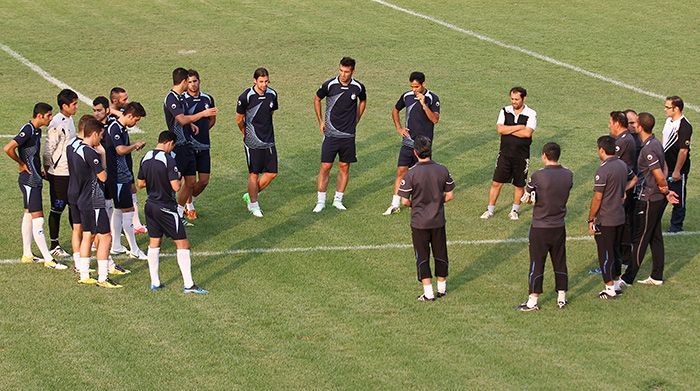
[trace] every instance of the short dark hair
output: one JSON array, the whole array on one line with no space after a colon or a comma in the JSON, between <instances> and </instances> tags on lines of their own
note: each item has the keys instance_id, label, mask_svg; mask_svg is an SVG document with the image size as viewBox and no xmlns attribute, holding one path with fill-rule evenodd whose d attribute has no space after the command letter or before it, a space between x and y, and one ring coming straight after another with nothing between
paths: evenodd
<instances>
[{"instance_id":1,"label":"short dark hair","mask_svg":"<svg viewBox=\"0 0 700 391\"><path fill-rule=\"evenodd\" d=\"M638 124L646 134L651 134L655 125L655 117L651 114L647 112L643 112L638 114Z\"/></svg>"},{"instance_id":2,"label":"short dark hair","mask_svg":"<svg viewBox=\"0 0 700 391\"><path fill-rule=\"evenodd\" d=\"M102 105L105 109L109 108L109 100L104 96L97 96L93 101L93 106Z\"/></svg>"},{"instance_id":3,"label":"short dark hair","mask_svg":"<svg viewBox=\"0 0 700 391\"><path fill-rule=\"evenodd\" d=\"M671 101L671 106L676 107L681 111L683 111L684 107L684 103L682 99L678 96L670 96L666 98L667 101Z\"/></svg>"},{"instance_id":4,"label":"short dark hair","mask_svg":"<svg viewBox=\"0 0 700 391\"><path fill-rule=\"evenodd\" d=\"M544 145L542 149L542 153L545 155L548 160L558 162L559 159L561 154L561 149L559 145L557 143L553 142L549 142Z\"/></svg>"},{"instance_id":5,"label":"short dark hair","mask_svg":"<svg viewBox=\"0 0 700 391\"><path fill-rule=\"evenodd\" d=\"M511 88L509 93L511 94L513 93L517 93L519 94L521 98L525 98L527 95L527 91L525 88L518 86Z\"/></svg>"},{"instance_id":6,"label":"short dark hair","mask_svg":"<svg viewBox=\"0 0 700 391\"><path fill-rule=\"evenodd\" d=\"M87 122L90 119L94 119L94 117L90 115L85 114L79 119L78 124L78 131L79 133L83 133Z\"/></svg>"},{"instance_id":7,"label":"short dark hair","mask_svg":"<svg viewBox=\"0 0 700 391\"><path fill-rule=\"evenodd\" d=\"M158 139L158 143L163 143L174 142L178 139L174 132L172 132L168 130L164 130L159 134Z\"/></svg>"},{"instance_id":8,"label":"short dark hair","mask_svg":"<svg viewBox=\"0 0 700 391\"><path fill-rule=\"evenodd\" d=\"M188 78L188 72L185 68L179 67L175 69L174 69L172 73L173 85L177 85L181 83Z\"/></svg>"},{"instance_id":9,"label":"short dark hair","mask_svg":"<svg viewBox=\"0 0 700 391\"><path fill-rule=\"evenodd\" d=\"M124 110L124 115L126 115L130 114L133 116L141 117L145 117L146 116L146 112L143 106L138 102L134 101L127 104Z\"/></svg>"},{"instance_id":10,"label":"short dark hair","mask_svg":"<svg viewBox=\"0 0 700 391\"><path fill-rule=\"evenodd\" d=\"M63 105L69 105L78 100L78 96L77 93L72 90L68 89L62 89L57 96L57 103L59 107L59 111L61 109Z\"/></svg>"},{"instance_id":11,"label":"short dark hair","mask_svg":"<svg viewBox=\"0 0 700 391\"><path fill-rule=\"evenodd\" d=\"M633 114L637 115L637 112L635 110L631 109L627 109L622 112L626 115L630 113L635 113Z\"/></svg>"},{"instance_id":12,"label":"short dark hair","mask_svg":"<svg viewBox=\"0 0 700 391\"><path fill-rule=\"evenodd\" d=\"M93 117L88 116L89 118L85 121L83 131L83 135L85 139L91 136L95 133L99 133L104 131L103 124ZM82 117L81 120L82 122Z\"/></svg>"},{"instance_id":13,"label":"short dark hair","mask_svg":"<svg viewBox=\"0 0 700 391\"><path fill-rule=\"evenodd\" d=\"M356 62L353 58L349 57L343 57L340 61L340 66L349 67L350 67L354 70L356 63Z\"/></svg>"},{"instance_id":14,"label":"short dark hair","mask_svg":"<svg viewBox=\"0 0 700 391\"><path fill-rule=\"evenodd\" d=\"M46 103L42 102L39 102L34 105L32 118L36 118L39 115L43 115L53 110L52 106Z\"/></svg>"},{"instance_id":15,"label":"short dark hair","mask_svg":"<svg viewBox=\"0 0 700 391\"><path fill-rule=\"evenodd\" d=\"M616 149L615 144L615 140L612 136L606 135L598 138L597 143L598 148L602 148L606 154L611 156L615 155Z\"/></svg>"},{"instance_id":16,"label":"short dark hair","mask_svg":"<svg viewBox=\"0 0 700 391\"><path fill-rule=\"evenodd\" d=\"M425 74L421 72L417 71L415 71L411 73L409 77L409 82L411 82L415 80L422 84L425 82Z\"/></svg>"},{"instance_id":17,"label":"short dark hair","mask_svg":"<svg viewBox=\"0 0 700 391\"><path fill-rule=\"evenodd\" d=\"M187 72L188 74L188 78L194 76L198 79L196 80L201 80L199 75L198 71L197 71L193 69L189 69Z\"/></svg>"},{"instance_id":18,"label":"short dark hair","mask_svg":"<svg viewBox=\"0 0 700 391\"><path fill-rule=\"evenodd\" d=\"M626 128L629 126L627 117L625 113L621 111L612 111L611 113L610 111L610 116L613 122L617 123L623 127Z\"/></svg>"},{"instance_id":19,"label":"short dark hair","mask_svg":"<svg viewBox=\"0 0 700 391\"><path fill-rule=\"evenodd\" d=\"M123 88L118 86L113 88L110 91L110 101L114 101L117 97L118 95L122 93L126 93L126 90Z\"/></svg>"},{"instance_id":20,"label":"short dark hair","mask_svg":"<svg viewBox=\"0 0 700 391\"><path fill-rule=\"evenodd\" d=\"M267 69L263 67L256 68L253 74L253 78L256 80L260 77L269 77L269 73Z\"/></svg>"},{"instance_id":21,"label":"short dark hair","mask_svg":"<svg viewBox=\"0 0 700 391\"><path fill-rule=\"evenodd\" d=\"M414 148L419 158L423 159L431 157L432 153L432 145L431 141L428 137L422 136L418 136L414 142Z\"/></svg>"}]
</instances>

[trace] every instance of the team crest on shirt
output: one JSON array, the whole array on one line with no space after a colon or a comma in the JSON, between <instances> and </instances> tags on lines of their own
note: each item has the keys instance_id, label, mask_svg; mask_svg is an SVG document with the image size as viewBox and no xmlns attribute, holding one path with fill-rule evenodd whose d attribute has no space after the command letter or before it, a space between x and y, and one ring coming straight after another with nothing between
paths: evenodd
<instances>
[{"instance_id":1,"label":"team crest on shirt","mask_svg":"<svg viewBox=\"0 0 700 391\"><path fill-rule=\"evenodd\" d=\"M99 164L99 160L98 159L94 159L93 163L96 165L98 165Z\"/></svg>"},{"instance_id":2,"label":"team crest on shirt","mask_svg":"<svg viewBox=\"0 0 700 391\"><path fill-rule=\"evenodd\" d=\"M19 136L21 137L25 137L25 132L20 132Z\"/></svg>"},{"instance_id":3,"label":"team crest on shirt","mask_svg":"<svg viewBox=\"0 0 700 391\"><path fill-rule=\"evenodd\" d=\"M440 102L436 102L436 106L440 106Z\"/></svg>"},{"instance_id":4,"label":"team crest on shirt","mask_svg":"<svg viewBox=\"0 0 700 391\"><path fill-rule=\"evenodd\" d=\"M177 105L173 103L171 106L172 109L176 109Z\"/></svg>"},{"instance_id":5,"label":"team crest on shirt","mask_svg":"<svg viewBox=\"0 0 700 391\"><path fill-rule=\"evenodd\" d=\"M685 143L686 146L689 146L690 142L690 140L686 140Z\"/></svg>"},{"instance_id":6,"label":"team crest on shirt","mask_svg":"<svg viewBox=\"0 0 700 391\"><path fill-rule=\"evenodd\" d=\"M174 167L174 172L176 172L176 173L180 171L178 170L177 166Z\"/></svg>"},{"instance_id":7,"label":"team crest on shirt","mask_svg":"<svg viewBox=\"0 0 700 391\"><path fill-rule=\"evenodd\" d=\"M405 185L405 180L402 179L400 183L400 187L401 186Z\"/></svg>"},{"instance_id":8,"label":"team crest on shirt","mask_svg":"<svg viewBox=\"0 0 700 391\"><path fill-rule=\"evenodd\" d=\"M120 138L120 137L118 134L114 136L115 140L119 140Z\"/></svg>"},{"instance_id":9,"label":"team crest on shirt","mask_svg":"<svg viewBox=\"0 0 700 391\"><path fill-rule=\"evenodd\" d=\"M648 156L647 154L647 159L651 161L653 158L653 157L650 153Z\"/></svg>"},{"instance_id":10,"label":"team crest on shirt","mask_svg":"<svg viewBox=\"0 0 700 391\"><path fill-rule=\"evenodd\" d=\"M597 182L600 178L600 176L598 175L597 176L596 174L595 179Z\"/></svg>"},{"instance_id":11,"label":"team crest on shirt","mask_svg":"<svg viewBox=\"0 0 700 391\"><path fill-rule=\"evenodd\" d=\"M620 149L620 147L618 146L617 147L616 145L615 150L617 153Z\"/></svg>"},{"instance_id":12,"label":"team crest on shirt","mask_svg":"<svg viewBox=\"0 0 700 391\"><path fill-rule=\"evenodd\" d=\"M272 108L273 108L274 105L273 102L270 102L269 107Z\"/></svg>"},{"instance_id":13,"label":"team crest on shirt","mask_svg":"<svg viewBox=\"0 0 700 391\"><path fill-rule=\"evenodd\" d=\"M353 93L351 96L351 99L354 100L356 99L356 94Z\"/></svg>"},{"instance_id":14,"label":"team crest on shirt","mask_svg":"<svg viewBox=\"0 0 700 391\"><path fill-rule=\"evenodd\" d=\"M207 104L205 104L205 109L209 109L209 105Z\"/></svg>"}]
</instances>

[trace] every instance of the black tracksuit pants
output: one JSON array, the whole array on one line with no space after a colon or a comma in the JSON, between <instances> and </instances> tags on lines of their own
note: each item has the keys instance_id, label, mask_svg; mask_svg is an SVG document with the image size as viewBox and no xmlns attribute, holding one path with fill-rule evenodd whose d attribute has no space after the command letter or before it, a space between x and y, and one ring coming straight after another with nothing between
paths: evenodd
<instances>
[{"instance_id":1,"label":"black tracksuit pants","mask_svg":"<svg viewBox=\"0 0 700 391\"><path fill-rule=\"evenodd\" d=\"M568 288L568 278L566 260L566 232L565 227L547 228L537 228L531 227L529 234L529 248L530 260L529 283L529 293L542 293L543 278L546 259L548 254L550 255L554 272L555 280L555 286L557 291L562 290L566 291Z\"/></svg>"},{"instance_id":2,"label":"black tracksuit pants","mask_svg":"<svg viewBox=\"0 0 700 391\"><path fill-rule=\"evenodd\" d=\"M664 199L657 201L643 201L637 200L635 211L635 231L633 243L632 257L628 268L622 278L626 283L631 285L634 281L644 258L647 247L650 246L652 255L652 266L651 277L656 280L663 280L663 274L665 259L664 246L661 221L667 201Z\"/></svg>"}]
</instances>

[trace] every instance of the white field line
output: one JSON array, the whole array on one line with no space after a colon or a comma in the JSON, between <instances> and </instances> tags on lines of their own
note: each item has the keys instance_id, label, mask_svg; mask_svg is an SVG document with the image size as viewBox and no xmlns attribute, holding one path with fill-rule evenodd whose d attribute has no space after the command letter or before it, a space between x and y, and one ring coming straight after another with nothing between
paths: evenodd
<instances>
[{"instance_id":1,"label":"white field line","mask_svg":"<svg viewBox=\"0 0 700 391\"><path fill-rule=\"evenodd\" d=\"M290 247L255 248L247 249L235 249L220 251L211 251L193 252L193 257L208 257L241 255L275 253L294 253L317 252L333 252L354 251L377 250L400 249L407 249L412 248L412 244L406 243L385 243L387 244L367 245L339 246ZM521 238L499 239L473 240L463 240L447 241L448 246L468 246L528 243L528 237ZM700 234L700 231L690 231L671 234L664 232L664 236L672 237L685 236L695 236ZM593 236L588 235L584 236L579 236L567 237L567 241L593 241ZM0 259L0 264L14 264L19 263L19 259ZM162 257L175 257L176 253L165 253L159 255Z\"/></svg>"},{"instance_id":2,"label":"white field line","mask_svg":"<svg viewBox=\"0 0 700 391\"><path fill-rule=\"evenodd\" d=\"M376 3L413 16L427 20L434 23L477 39L507 49L513 50L535 58L585 75L632 91L641 94L662 100L665 100L666 96L661 94L645 90L641 88L580 67L575 65L560 61L551 57L517 46L506 43L471 30L465 29L425 14L401 7L382 0L370 0ZM685 107L700 113L700 107L686 102Z\"/></svg>"},{"instance_id":3,"label":"white field line","mask_svg":"<svg viewBox=\"0 0 700 391\"><path fill-rule=\"evenodd\" d=\"M46 80L61 89L70 89L76 92L80 101L92 108L92 99L86 96L67 84L51 75L40 67L23 56L6 45L1 43L0 44L0 48L9 55L21 63L26 66ZM143 131L137 127L129 128L129 132L134 133L143 133ZM16 135L0 135L3 138L12 138ZM46 102L50 104L52 102Z\"/></svg>"}]
</instances>

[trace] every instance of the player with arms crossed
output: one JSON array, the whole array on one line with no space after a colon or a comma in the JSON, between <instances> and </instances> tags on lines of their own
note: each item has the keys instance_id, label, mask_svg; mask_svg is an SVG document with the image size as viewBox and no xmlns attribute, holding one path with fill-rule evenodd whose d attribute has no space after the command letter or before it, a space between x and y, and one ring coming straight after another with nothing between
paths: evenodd
<instances>
[{"instance_id":1,"label":"player with arms crossed","mask_svg":"<svg viewBox=\"0 0 700 391\"><path fill-rule=\"evenodd\" d=\"M318 90L314 99L314 107L321 134L324 136L321 154L321 164L318 179L317 203L313 210L316 214L325 208L326 196L330 171L334 163L336 155L339 156L339 170L334 198L332 205L339 210L347 210L342 202L344 193L348 182L350 164L357 161L355 140L356 128L366 108L366 90L363 84L353 78L356 62L351 57L343 57L340 62L338 76L324 82ZM326 98L326 110L324 117L322 113L321 100Z\"/></svg>"},{"instance_id":2,"label":"player with arms crossed","mask_svg":"<svg viewBox=\"0 0 700 391\"><path fill-rule=\"evenodd\" d=\"M414 139L419 136L426 136L433 142L434 125L438 123L440 114L440 103L439 98L436 94L425 87L425 75L421 72L412 72L409 77L409 81L411 90L403 94L399 99L392 110L392 119L398 133L402 138L402 145L398 159L398 166L394 186L394 191L391 205L382 215L389 215L399 212L401 200L398 191L401 181L409 168L416 164L417 160L413 152ZM405 127L401 126L399 111L405 109Z\"/></svg>"},{"instance_id":3,"label":"player with arms crossed","mask_svg":"<svg viewBox=\"0 0 700 391\"><path fill-rule=\"evenodd\" d=\"M145 213L149 238L148 260L151 283L150 289L154 291L164 288L159 278L159 259L160 247L163 235L172 238L177 249L177 261L184 280L183 292L190 293L204 294L209 292L195 285L191 273L191 255L185 229L178 214L175 196L181 185L181 176L175 161L171 154L175 146L177 138L176 134L170 131L164 131L159 134L158 143L155 149L147 152L141 161L138 176L137 187L147 189L148 196L145 206Z\"/></svg>"}]
</instances>

